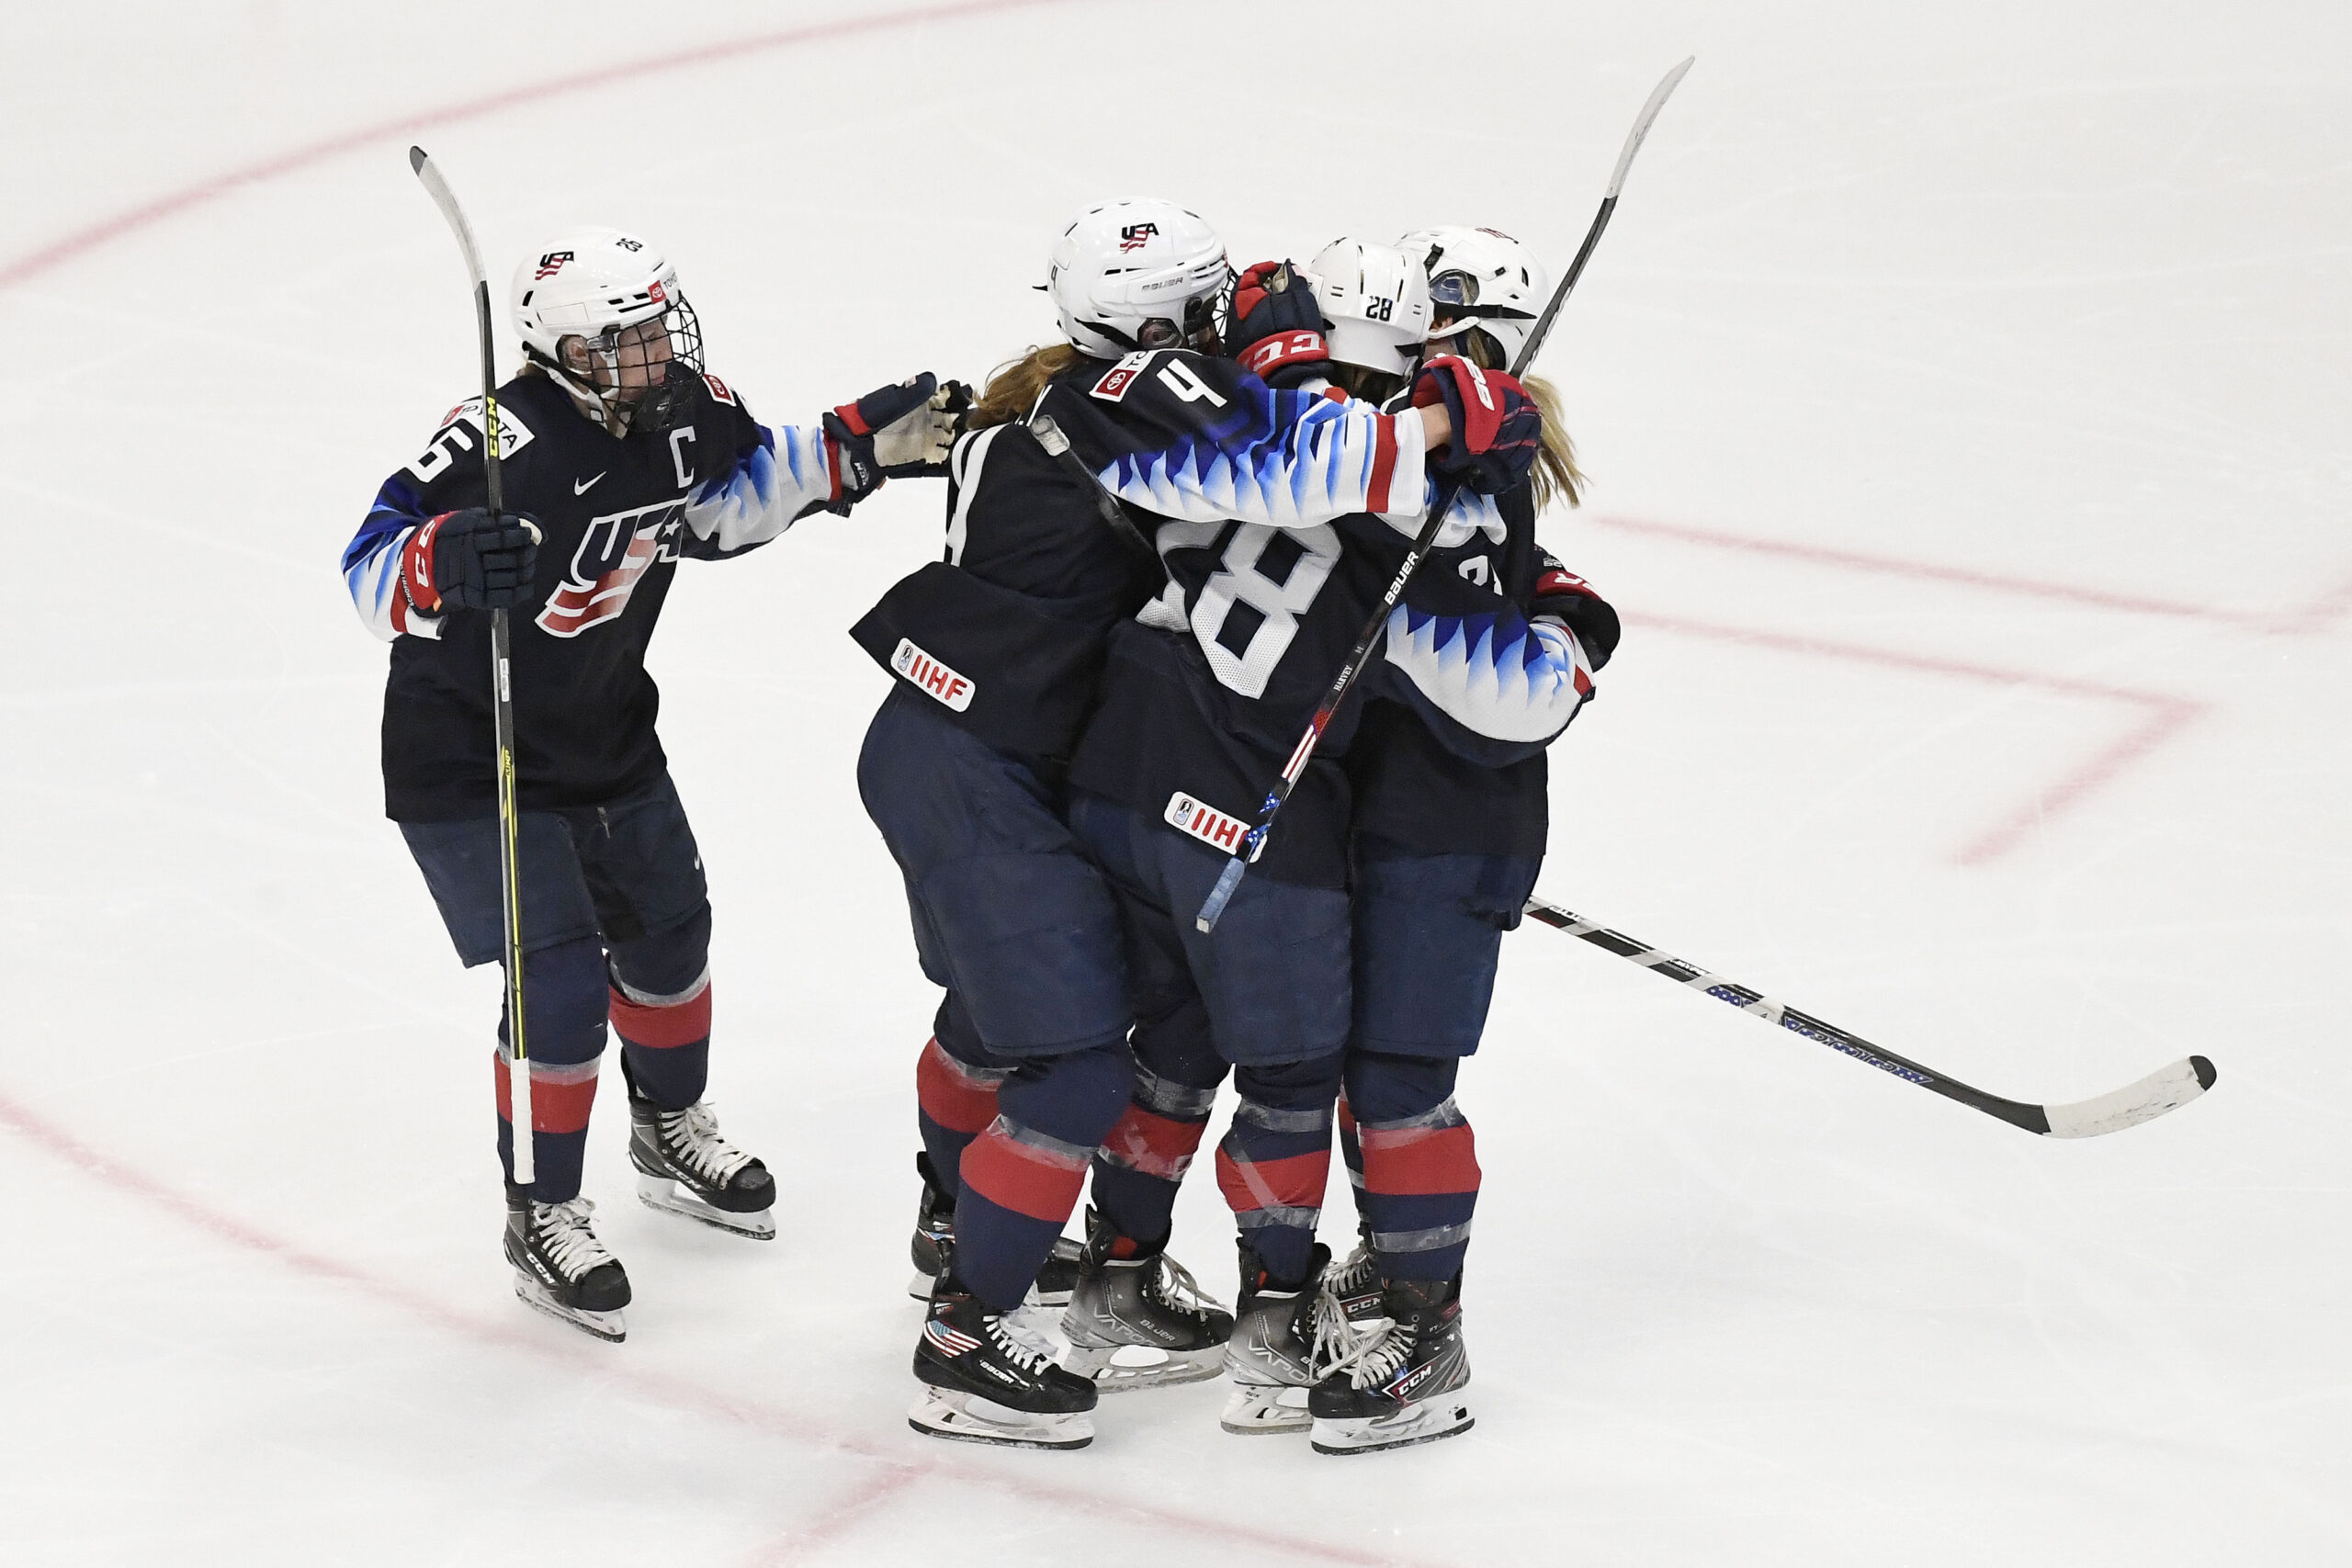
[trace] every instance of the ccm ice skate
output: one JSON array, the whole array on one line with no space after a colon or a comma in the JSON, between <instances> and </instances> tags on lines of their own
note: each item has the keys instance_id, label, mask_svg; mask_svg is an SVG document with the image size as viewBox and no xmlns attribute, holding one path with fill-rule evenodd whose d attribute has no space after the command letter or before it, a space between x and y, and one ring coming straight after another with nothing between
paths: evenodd
<instances>
[{"instance_id":1,"label":"ccm ice skate","mask_svg":"<svg viewBox=\"0 0 2352 1568\"><path fill-rule=\"evenodd\" d=\"M1202 1381L1217 1376L1225 1365L1225 1350L1235 1319L1201 1291L1191 1273L1159 1248L1144 1256L1120 1259L1109 1256L1118 1237L1111 1224L1090 1208L1086 1245L1074 1291L1060 1325L1070 1348L1063 1361L1070 1371L1091 1378L1103 1393Z\"/></svg>"},{"instance_id":2,"label":"ccm ice skate","mask_svg":"<svg viewBox=\"0 0 2352 1568\"><path fill-rule=\"evenodd\" d=\"M944 1438L1009 1447L1060 1450L1082 1448L1093 1439L1091 1413L1098 1399L1094 1383L1057 1365L1046 1345L978 1301L956 1277L950 1262L934 1284L926 1318L913 1357L913 1373L924 1386L908 1418L918 1432Z\"/></svg>"},{"instance_id":3,"label":"ccm ice skate","mask_svg":"<svg viewBox=\"0 0 2352 1568\"><path fill-rule=\"evenodd\" d=\"M915 1228L910 1244L910 1256L915 1271L907 1291L914 1300L928 1301L941 1268L944 1247L953 1243L955 1201L944 1189L926 1153L917 1153L916 1165L923 1184ZM1023 1306L1053 1309L1068 1306L1079 1272L1081 1246L1069 1237L1059 1237L1041 1269Z\"/></svg>"},{"instance_id":4,"label":"ccm ice skate","mask_svg":"<svg viewBox=\"0 0 2352 1568\"><path fill-rule=\"evenodd\" d=\"M1349 1454L1381 1450L1436 1440L1465 1431L1475 1423L1464 1392L1471 1377L1460 1322L1460 1276L1450 1281L1386 1281L1383 1293L1383 1313L1388 1321L1364 1337L1311 1391L1312 1448L1323 1454Z\"/></svg>"},{"instance_id":5,"label":"ccm ice skate","mask_svg":"<svg viewBox=\"0 0 2352 1568\"><path fill-rule=\"evenodd\" d=\"M639 1173L638 1194L645 1205L755 1239L772 1239L776 1232L773 1211L775 1190L773 1178L761 1161L730 1145L718 1133L714 1114L704 1101L678 1111L664 1111L632 1091L629 1100L631 1121L630 1158Z\"/></svg>"},{"instance_id":6,"label":"ccm ice skate","mask_svg":"<svg viewBox=\"0 0 2352 1568\"><path fill-rule=\"evenodd\" d=\"M514 1269L516 1296L535 1309L604 1339L619 1343L627 1335L621 1311L632 1298L625 1270L596 1236L589 1222L594 1204L580 1197L557 1205L535 1202L525 1190L509 1188L503 1247L505 1256Z\"/></svg>"}]
</instances>

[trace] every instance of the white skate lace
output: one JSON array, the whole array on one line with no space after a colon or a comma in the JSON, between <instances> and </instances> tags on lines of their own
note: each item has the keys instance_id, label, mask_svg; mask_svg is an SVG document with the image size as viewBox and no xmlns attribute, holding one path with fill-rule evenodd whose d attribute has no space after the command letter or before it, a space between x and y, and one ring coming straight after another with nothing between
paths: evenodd
<instances>
[{"instance_id":1,"label":"white skate lace","mask_svg":"<svg viewBox=\"0 0 2352 1568\"><path fill-rule=\"evenodd\" d=\"M1314 1337L1311 1351L1311 1367L1322 1374L1351 1363L1377 1338L1385 1320L1374 1320L1361 1324L1348 1318L1339 1289L1344 1276L1327 1271L1320 1284L1313 1311Z\"/></svg>"},{"instance_id":2,"label":"white skate lace","mask_svg":"<svg viewBox=\"0 0 2352 1568\"><path fill-rule=\"evenodd\" d=\"M1056 1358L1043 1343L1005 1316L990 1314L985 1320L990 1337L1001 1352L1025 1373L1034 1376L1056 1362Z\"/></svg>"},{"instance_id":3,"label":"white skate lace","mask_svg":"<svg viewBox=\"0 0 2352 1568\"><path fill-rule=\"evenodd\" d=\"M1346 1372L1352 1387L1360 1390L1385 1382L1406 1365L1415 1350L1416 1335L1392 1320L1381 1320L1368 1329L1355 1330L1355 1344L1334 1359L1326 1370L1326 1375ZM1322 1326L1318 1321L1317 1344L1323 1341Z\"/></svg>"},{"instance_id":4,"label":"white skate lace","mask_svg":"<svg viewBox=\"0 0 2352 1568\"><path fill-rule=\"evenodd\" d=\"M1222 1310L1221 1304L1201 1289L1196 1280L1184 1266L1162 1253L1158 1259L1159 1265L1150 1291L1164 1306L1200 1318Z\"/></svg>"},{"instance_id":5,"label":"white skate lace","mask_svg":"<svg viewBox=\"0 0 2352 1568\"><path fill-rule=\"evenodd\" d=\"M662 1136L671 1155L713 1186L723 1187L752 1159L752 1156L729 1144L718 1131L715 1115L707 1102L699 1101L683 1111L661 1114Z\"/></svg>"},{"instance_id":6,"label":"white skate lace","mask_svg":"<svg viewBox=\"0 0 2352 1568\"><path fill-rule=\"evenodd\" d=\"M536 1204L533 1219L536 1240L551 1263L568 1280L576 1280L597 1267L616 1261L591 1229L590 1217L594 1204L582 1197L557 1204Z\"/></svg>"}]
</instances>

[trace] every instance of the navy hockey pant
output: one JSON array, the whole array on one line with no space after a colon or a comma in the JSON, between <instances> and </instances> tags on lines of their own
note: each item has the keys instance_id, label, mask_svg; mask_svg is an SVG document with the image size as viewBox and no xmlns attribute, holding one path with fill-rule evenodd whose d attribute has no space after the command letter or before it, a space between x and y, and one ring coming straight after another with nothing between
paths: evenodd
<instances>
[{"instance_id":1,"label":"navy hockey pant","mask_svg":"<svg viewBox=\"0 0 2352 1568\"><path fill-rule=\"evenodd\" d=\"M519 838L526 1039L530 1064L536 1200L552 1204L578 1196L589 1120L608 1021L623 1042L623 1072L637 1091L664 1109L683 1109L701 1099L707 1078L711 1001L707 954L711 917L698 850L676 792L665 772L644 789L599 806L522 813ZM503 943L498 822L494 815L449 822L401 822L399 827L429 886L460 960L469 966L499 962ZM500 1160L512 1181L508 1028L503 1003L493 1069Z\"/></svg>"},{"instance_id":2,"label":"navy hockey pant","mask_svg":"<svg viewBox=\"0 0 2352 1568\"><path fill-rule=\"evenodd\" d=\"M1354 1017L1339 1119L1340 1141L1360 1213L1385 1279L1450 1280L1463 1269L1480 1180L1472 1128L1452 1098L1460 1060L1476 1050L1487 1017L1503 932L1516 926L1541 864L1540 856L1415 855L1367 834L1355 844L1354 939Z\"/></svg>"},{"instance_id":3,"label":"navy hockey pant","mask_svg":"<svg viewBox=\"0 0 2352 1568\"><path fill-rule=\"evenodd\" d=\"M1168 1235L1176 1189L1198 1145L1216 1088L1230 1066L1239 1104L1216 1156L1219 1184L1246 1241L1275 1280L1303 1280L1328 1180L1333 1117L1349 1025L1349 902L1345 892L1247 876L1213 933L1199 933L1193 918L1228 857L1137 811L1080 791L1072 796L1069 820L1119 896L1135 1010L1136 1095L1096 1163L1095 1198L1127 1247L1151 1245Z\"/></svg>"},{"instance_id":4,"label":"navy hockey pant","mask_svg":"<svg viewBox=\"0 0 2352 1568\"><path fill-rule=\"evenodd\" d=\"M1059 818L1057 783L1031 762L991 748L953 722L931 697L900 684L886 698L869 728L858 764L860 795L905 877L918 956L926 976L948 992L917 1066L918 1122L935 1175L956 1199L955 1273L984 1302L1001 1312L1018 1304L1075 1207L1091 1155L1126 1105L1132 1069L1119 919L1108 890Z\"/></svg>"}]
</instances>

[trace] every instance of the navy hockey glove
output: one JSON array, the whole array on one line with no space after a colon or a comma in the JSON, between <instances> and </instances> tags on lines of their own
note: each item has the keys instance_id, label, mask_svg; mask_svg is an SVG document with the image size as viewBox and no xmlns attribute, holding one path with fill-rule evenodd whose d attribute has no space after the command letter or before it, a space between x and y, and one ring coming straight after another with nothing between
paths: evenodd
<instances>
[{"instance_id":1,"label":"navy hockey glove","mask_svg":"<svg viewBox=\"0 0 2352 1568\"><path fill-rule=\"evenodd\" d=\"M535 518L516 511L494 514L479 507L441 513L414 531L402 553L401 584L413 607L434 615L449 609L487 610L512 608L528 599L532 590L537 543L543 535Z\"/></svg>"},{"instance_id":2,"label":"navy hockey glove","mask_svg":"<svg viewBox=\"0 0 2352 1568\"><path fill-rule=\"evenodd\" d=\"M1290 263L1260 262L1243 272L1237 280L1226 346L1228 356L1269 385L1285 389L1326 371L1329 356L1322 318L1311 288L1301 282Z\"/></svg>"},{"instance_id":3,"label":"navy hockey glove","mask_svg":"<svg viewBox=\"0 0 2352 1568\"><path fill-rule=\"evenodd\" d=\"M1622 628L1618 614L1580 577L1568 571L1547 552L1539 551L1539 572L1525 611L1530 619L1547 616L1563 622L1576 637L1596 673L1608 663L1620 639Z\"/></svg>"},{"instance_id":4,"label":"navy hockey glove","mask_svg":"<svg viewBox=\"0 0 2352 1568\"><path fill-rule=\"evenodd\" d=\"M836 491L830 510L841 514L888 478L944 475L947 455L969 412L970 389L954 381L942 388L931 373L923 373L902 383L885 387L824 414L822 422L831 450Z\"/></svg>"},{"instance_id":5,"label":"navy hockey glove","mask_svg":"<svg viewBox=\"0 0 2352 1568\"><path fill-rule=\"evenodd\" d=\"M1481 369L1457 355L1442 355L1428 362L1413 384L1413 403L1419 408L1443 403L1453 430L1447 445L1430 453L1429 468L1442 478L1453 479L1475 493L1502 495L1528 479L1541 446L1542 415L1515 378L1504 372Z\"/></svg>"}]
</instances>

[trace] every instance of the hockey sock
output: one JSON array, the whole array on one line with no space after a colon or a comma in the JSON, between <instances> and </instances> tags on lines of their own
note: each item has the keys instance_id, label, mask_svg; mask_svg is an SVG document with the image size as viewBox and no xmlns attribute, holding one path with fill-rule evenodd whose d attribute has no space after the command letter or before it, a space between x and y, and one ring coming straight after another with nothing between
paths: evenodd
<instances>
[{"instance_id":1,"label":"hockey sock","mask_svg":"<svg viewBox=\"0 0 2352 1568\"><path fill-rule=\"evenodd\" d=\"M992 1311L1009 1312L1019 1305L1077 1204L1090 1157L1128 1103L1133 1064L1124 1043L1023 1061L1001 1085L996 1119L963 1152L953 1265L954 1273Z\"/></svg>"},{"instance_id":2,"label":"hockey sock","mask_svg":"<svg viewBox=\"0 0 2352 1568\"><path fill-rule=\"evenodd\" d=\"M1358 1052L1347 1065L1347 1093L1354 1110L1363 1168L1363 1201L1381 1275L1385 1280L1440 1281L1453 1279L1463 1269L1480 1180L1473 1131L1451 1097L1461 1060Z\"/></svg>"},{"instance_id":3,"label":"hockey sock","mask_svg":"<svg viewBox=\"0 0 2352 1568\"><path fill-rule=\"evenodd\" d=\"M1365 1206L1363 1168L1359 1131L1351 1104L1343 1089L1337 1102L1336 1114L1338 1140L1350 1181L1351 1196L1360 1224L1368 1223Z\"/></svg>"},{"instance_id":4,"label":"hockey sock","mask_svg":"<svg viewBox=\"0 0 2352 1568\"><path fill-rule=\"evenodd\" d=\"M535 1171L532 1197L540 1203L562 1203L579 1195L587 1130L596 1086L599 1060L606 1043L606 990L603 948L595 939L583 938L526 954L523 964L526 1044L529 1062ZM507 1021L502 1016L494 1063L499 1156L509 1185L513 1180L513 1135Z\"/></svg>"},{"instance_id":5,"label":"hockey sock","mask_svg":"<svg viewBox=\"0 0 2352 1568\"><path fill-rule=\"evenodd\" d=\"M664 1111L681 1111L701 1100L707 1085L711 1020L710 974L707 962L709 919L707 908L676 929L611 944L609 1012L614 1033L621 1039L627 1077L634 1091Z\"/></svg>"},{"instance_id":6,"label":"hockey sock","mask_svg":"<svg viewBox=\"0 0 2352 1568\"><path fill-rule=\"evenodd\" d=\"M1217 1086L1227 1070L1221 1060L1213 1060L1214 1072L1205 1085L1182 1084L1159 1076L1138 1064L1129 1104L1104 1139L1093 1165L1093 1202L1118 1234L1111 1250L1112 1258L1131 1258L1164 1243L1172 1229L1172 1213L1178 1190L1193 1159L1214 1108Z\"/></svg>"},{"instance_id":7,"label":"hockey sock","mask_svg":"<svg viewBox=\"0 0 2352 1568\"><path fill-rule=\"evenodd\" d=\"M952 1201L960 1190L959 1164L966 1149L997 1117L999 1089L1014 1068L1012 1060L995 1057L980 1046L951 992L940 1008L933 1034L919 1055L916 1070L919 1129L936 1179Z\"/></svg>"},{"instance_id":8,"label":"hockey sock","mask_svg":"<svg viewBox=\"0 0 2352 1568\"><path fill-rule=\"evenodd\" d=\"M1234 1086L1240 1100L1216 1156L1218 1182L1243 1235L1273 1280L1288 1283L1302 1282L1309 1269L1316 1228L1328 1179L1334 1102L1340 1087L1342 1053L1337 1052L1298 1063L1236 1066Z\"/></svg>"}]
</instances>

